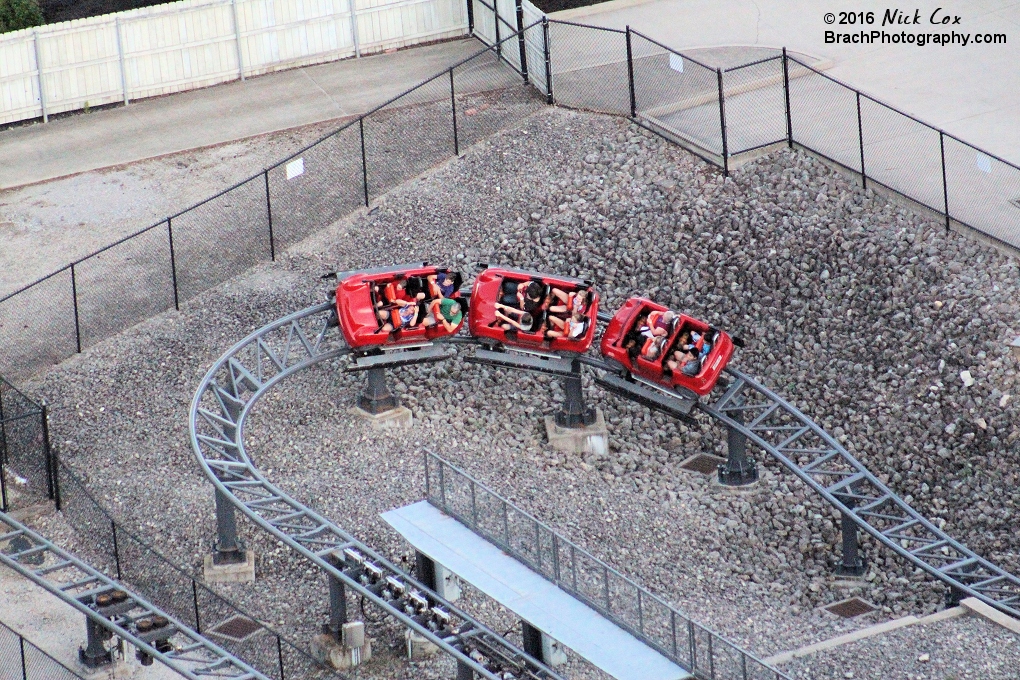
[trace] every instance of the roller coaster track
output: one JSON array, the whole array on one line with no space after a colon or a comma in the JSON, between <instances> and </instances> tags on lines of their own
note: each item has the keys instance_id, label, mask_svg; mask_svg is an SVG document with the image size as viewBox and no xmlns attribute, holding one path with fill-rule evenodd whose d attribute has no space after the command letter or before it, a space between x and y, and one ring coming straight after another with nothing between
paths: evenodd
<instances>
[{"instance_id":1,"label":"roller coaster track","mask_svg":"<svg viewBox=\"0 0 1020 680\"><path fill-rule=\"evenodd\" d=\"M286 316L252 333L225 353L206 374L192 403L190 421L192 444L202 468L217 489L253 522L333 576L488 680L503 680L502 671L520 679L555 678L559 676L438 595L329 520L287 495L259 472L245 451L242 433L248 413L261 396L279 381L316 363L350 354L339 332L331 327L332 303L325 303ZM726 369L732 380L728 387L717 386L718 399L698 402L696 409L744 435L783 464L832 505L878 541L960 593L973 596L1010 615L1020 618L1020 579L996 567L938 529L885 486L832 437L791 404L738 370ZM681 418L687 410L678 394L675 409L668 393L640 402ZM618 374L619 368L587 355L581 363L610 374ZM413 605L412 593L425 596L427 606ZM398 581L404 590L386 588L386 579ZM459 336L451 346L472 342Z\"/></svg>"},{"instance_id":2,"label":"roller coaster track","mask_svg":"<svg viewBox=\"0 0 1020 680\"><path fill-rule=\"evenodd\" d=\"M982 558L964 545L946 534L897 496L836 440L790 403L741 372L727 368L734 381L714 403L698 405L701 410L744 435L784 465L832 505L852 518L857 525L887 547L959 592L979 599L1007 614L1020 618L1020 579Z\"/></svg>"},{"instance_id":3,"label":"roller coaster track","mask_svg":"<svg viewBox=\"0 0 1020 680\"><path fill-rule=\"evenodd\" d=\"M506 680L507 676L521 680L562 679L559 675L444 599L343 529L293 498L269 482L252 463L245 450L242 434L247 416L260 397L280 380L319 362L348 354L340 333L329 326L333 304L327 303L300 311L261 328L234 346L208 371L192 403L190 426L193 446L203 469L216 487L253 522L409 628L422 635L487 680Z\"/></svg>"},{"instance_id":4,"label":"roller coaster track","mask_svg":"<svg viewBox=\"0 0 1020 680\"><path fill-rule=\"evenodd\" d=\"M270 680L267 676L257 671L136 594L5 514L0 513L0 522L11 529L0 534L0 544L7 543L7 548L0 552L0 563L14 570L85 615L92 630L104 630L128 642L182 676L194 680L217 678Z\"/></svg>"}]
</instances>

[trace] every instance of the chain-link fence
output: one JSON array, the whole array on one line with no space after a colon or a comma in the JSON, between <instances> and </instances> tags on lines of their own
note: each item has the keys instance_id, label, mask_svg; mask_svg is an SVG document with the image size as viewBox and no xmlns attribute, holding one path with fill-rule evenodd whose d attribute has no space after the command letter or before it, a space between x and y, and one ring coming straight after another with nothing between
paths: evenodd
<instances>
[{"instance_id":1,"label":"chain-link fence","mask_svg":"<svg viewBox=\"0 0 1020 680\"><path fill-rule=\"evenodd\" d=\"M527 0L467 0L472 33L487 47L236 186L72 264L0 300L0 370L15 379L34 373L161 311L175 307L326 226L396 186L553 101L564 106L626 116L728 170L732 159L778 143L800 146L861 175L863 183L881 185L941 215L949 227L952 219L1013 247L1020 247L1020 167L914 118L828 76L786 52L729 67L674 50L638 32L549 20Z\"/></svg>"},{"instance_id":2,"label":"chain-link fence","mask_svg":"<svg viewBox=\"0 0 1020 680\"><path fill-rule=\"evenodd\" d=\"M47 409L31 400L0 376L0 510L5 512L35 504L54 497L53 470L48 437Z\"/></svg>"},{"instance_id":3,"label":"chain-link fence","mask_svg":"<svg viewBox=\"0 0 1020 680\"><path fill-rule=\"evenodd\" d=\"M788 677L715 633L698 624L664 601L511 503L461 470L431 452L425 452L426 497L428 501L507 553L681 666L697 675L720 680L779 679Z\"/></svg>"},{"instance_id":4,"label":"chain-link fence","mask_svg":"<svg viewBox=\"0 0 1020 680\"><path fill-rule=\"evenodd\" d=\"M317 662L309 653L178 567L113 519L88 491L83 481L64 464L58 462L59 497L58 506L65 518L89 547L87 557L93 567L129 585L155 605L172 615L269 677L283 680L299 678L311 680L342 677L331 669Z\"/></svg>"},{"instance_id":5,"label":"chain-link fence","mask_svg":"<svg viewBox=\"0 0 1020 680\"><path fill-rule=\"evenodd\" d=\"M0 680L83 680L81 675L76 673L9 627L0 622Z\"/></svg>"},{"instance_id":6,"label":"chain-link fence","mask_svg":"<svg viewBox=\"0 0 1020 680\"><path fill-rule=\"evenodd\" d=\"M527 66L536 60L544 84L546 40L541 21L524 27L521 5L501 0L501 10L514 20L495 19L495 9L481 0L472 0L480 16L489 15L494 37L471 57L454 64L406 92L342 126L307 147L226 190L104 248L0 300L0 372L17 381L156 314L178 307L196 296L259 263L274 260L278 252L339 219L400 184L463 152L468 146L516 122L544 105L546 94L528 86Z\"/></svg>"}]
</instances>

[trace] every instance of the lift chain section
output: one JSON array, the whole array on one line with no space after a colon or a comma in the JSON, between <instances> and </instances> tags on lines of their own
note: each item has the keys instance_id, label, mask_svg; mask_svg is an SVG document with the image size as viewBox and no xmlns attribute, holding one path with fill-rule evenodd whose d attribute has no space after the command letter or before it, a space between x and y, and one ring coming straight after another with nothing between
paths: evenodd
<instances>
[{"instance_id":1,"label":"lift chain section","mask_svg":"<svg viewBox=\"0 0 1020 680\"><path fill-rule=\"evenodd\" d=\"M115 635L133 645L140 651L143 663L154 658L182 676L194 680L204 680L210 677L243 680L268 678L123 586L8 516L0 512L0 522L11 529L0 534L0 544L8 546L0 552L0 562L46 590L85 615L89 632L89 648L81 652L84 661L97 658L108 651L101 644L101 639L108 639Z\"/></svg>"},{"instance_id":2,"label":"lift chain section","mask_svg":"<svg viewBox=\"0 0 1020 680\"><path fill-rule=\"evenodd\" d=\"M975 597L1009 615L1020 618L1020 579L995 566L943 532L897 496L858 461L838 442L791 404L738 370L726 369L736 379L714 405L700 404L701 409L730 427L741 432L777 459L860 527L888 547L950 586L957 597L963 594Z\"/></svg>"},{"instance_id":3,"label":"lift chain section","mask_svg":"<svg viewBox=\"0 0 1020 680\"><path fill-rule=\"evenodd\" d=\"M391 616L456 658L459 668L470 669L489 680L562 680L561 676L444 599L329 520L284 493L263 477L246 454L242 434L246 417L257 400L277 382L298 371L322 361L340 357L350 352L337 332L330 332L331 303L302 310L256 331L229 350L207 373L192 403L190 427L193 447L201 465L216 487L252 521Z\"/></svg>"}]
</instances>

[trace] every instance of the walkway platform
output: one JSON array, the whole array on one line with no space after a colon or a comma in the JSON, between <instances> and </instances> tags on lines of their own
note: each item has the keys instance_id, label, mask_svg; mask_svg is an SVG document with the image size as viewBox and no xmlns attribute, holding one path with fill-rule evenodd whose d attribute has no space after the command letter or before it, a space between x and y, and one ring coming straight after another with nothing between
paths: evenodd
<instances>
[{"instance_id":1,"label":"walkway platform","mask_svg":"<svg viewBox=\"0 0 1020 680\"><path fill-rule=\"evenodd\" d=\"M464 581L510 610L549 637L561 643L592 664L618 680L681 680L693 677L682 668L550 582L426 501L420 502L384 513L382 517L417 550L460 577Z\"/></svg>"}]
</instances>

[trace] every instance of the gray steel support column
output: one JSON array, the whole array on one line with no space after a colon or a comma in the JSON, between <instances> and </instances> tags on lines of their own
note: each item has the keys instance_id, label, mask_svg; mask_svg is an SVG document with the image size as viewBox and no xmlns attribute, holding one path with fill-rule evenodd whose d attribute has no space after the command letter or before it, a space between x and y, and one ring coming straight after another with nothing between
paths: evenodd
<instances>
[{"instance_id":1,"label":"gray steel support column","mask_svg":"<svg viewBox=\"0 0 1020 680\"><path fill-rule=\"evenodd\" d=\"M245 550L243 544L237 537L235 507L218 487L215 492L217 527L217 539L214 546L213 561L215 565L243 563L246 558Z\"/></svg>"},{"instance_id":2,"label":"gray steel support column","mask_svg":"<svg viewBox=\"0 0 1020 680\"><path fill-rule=\"evenodd\" d=\"M727 461L718 466L718 480L720 484L727 486L738 486L750 484L756 482L759 478L758 470L755 461L746 455L746 436L735 427L727 426ZM739 410L733 410L726 413L727 416L738 423L743 423L743 412ZM734 399L734 406L743 406L744 401L740 396Z\"/></svg>"},{"instance_id":3,"label":"gray steel support column","mask_svg":"<svg viewBox=\"0 0 1020 680\"><path fill-rule=\"evenodd\" d=\"M542 632L527 622L522 620L522 646L524 651L529 655L540 662L545 663L543 658L542 639Z\"/></svg>"},{"instance_id":4,"label":"gray steel support column","mask_svg":"<svg viewBox=\"0 0 1020 680\"><path fill-rule=\"evenodd\" d=\"M398 406L399 402L395 396L390 393L386 383L386 374L384 368L372 368L367 371L367 383L365 391L358 397L358 407L370 414L377 414L392 410Z\"/></svg>"},{"instance_id":5,"label":"gray steel support column","mask_svg":"<svg viewBox=\"0 0 1020 680\"><path fill-rule=\"evenodd\" d=\"M563 384L565 395L565 401L562 410L555 417L555 421L558 426L568 428L584 427L594 423L596 419L595 410L585 405L582 383L580 362L579 358L574 358L571 367L572 371L570 375L563 378Z\"/></svg>"},{"instance_id":6,"label":"gray steel support column","mask_svg":"<svg viewBox=\"0 0 1020 680\"><path fill-rule=\"evenodd\" d=\"M85 648L79 648L79 659L87 668L95 668L112 663L112 652L106 648L104 641L111 637L110 633L91 618L86 618L87 643Z\"/></svg>"},{"instance_id":7,"label":"gray steel support column","mask_svg":"<svg viewBox=\"0 0 1020 680\"><path fill-rule=\"evenodd\" d=\"M836 573L842 576L860 576L864 574L865 570L864 562L860 555L858 537L858 527L849 513L841 513L842 550L842 563L837 566ZM847 496L839 499L848 507L852 509L855 505L855 501Z\"/></svg>"}]
</instances>

